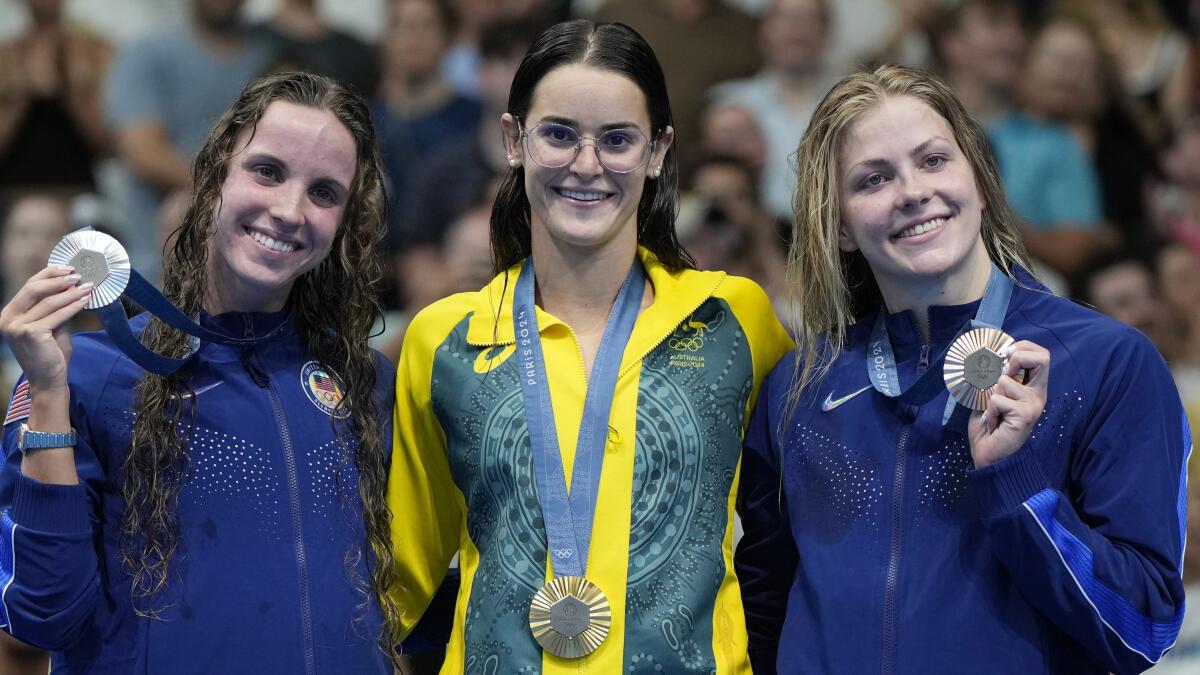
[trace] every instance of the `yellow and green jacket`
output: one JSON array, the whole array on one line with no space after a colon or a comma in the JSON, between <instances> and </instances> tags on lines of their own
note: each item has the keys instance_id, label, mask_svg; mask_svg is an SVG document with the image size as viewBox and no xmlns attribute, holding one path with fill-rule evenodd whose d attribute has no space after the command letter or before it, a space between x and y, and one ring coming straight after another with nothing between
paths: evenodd
<instances>
[{"instance_id":1,"label":"yellow and green jacket","mask_svg":"<svg viewBox=\"0 0 1200 675\"><path fill-rule=\"evenodd\" d=\"M749 673L746 630L738 585L732 563L733 519L743 433L762 379L792 346L762 290L751 281L719 272L669 271L643 248L638 251L654 289L654 302L640 314L621 362L600 483L587 577L605 591L614 613L610 633L599 649L582 659L566 660L542 653L527 624L531 597L551 577L514 351L512 304L519 266L512 267L479 292L458 294L437 302L416 316L407 331L398 369L395 438L388 493L399 576L392 592L402 608L406 634L422 615L456 551L460 553L461 583L444 673L646 673ZM582 355L571 327L538 308L537 313L563 464L569 481L587 385Z\"/></svg>"}]
</instances>

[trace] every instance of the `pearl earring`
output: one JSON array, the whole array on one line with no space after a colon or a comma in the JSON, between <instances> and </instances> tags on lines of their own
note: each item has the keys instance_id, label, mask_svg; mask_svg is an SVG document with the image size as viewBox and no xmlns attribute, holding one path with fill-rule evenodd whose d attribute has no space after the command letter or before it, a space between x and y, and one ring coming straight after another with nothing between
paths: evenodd
<instances>
[{"instance_id":1,"label":"pearl earring","mask_svg":"<svg viewBox=\"0 0 1200 675\"><path fill-rule=\"evenodd\" d=\"M516 157L510 156L508 159L509 166L514 168L518 167L520 163Z\"/></svg>"},{"instance_id":2,"label":"pearl earring","mask_svg":"<svg viewBox=\"0 0 1200 675\"><path fill-rule=\"evenodd\" d=\"M658 178L661 174L661 168L655 168L653 172L653 176L654 178Z\"/></svg>"}]
</instances>

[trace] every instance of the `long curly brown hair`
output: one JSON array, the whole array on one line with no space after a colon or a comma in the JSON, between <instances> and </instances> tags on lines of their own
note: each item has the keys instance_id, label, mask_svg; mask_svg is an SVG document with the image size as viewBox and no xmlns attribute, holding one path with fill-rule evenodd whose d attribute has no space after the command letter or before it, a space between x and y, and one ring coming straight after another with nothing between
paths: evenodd
<instances>
[{"instance_id":1,"label":"long curly brown hair","mask_svg":"<svg viewBox=\"0 0 1200 675\"><path fill-rule=\"evenodd\" d=\"M245 131L252 133L268 106L275 101L285 101L330 112L348 129L356 144L357 166L349 198L329 253L317 267L297 278L288 299L302 340L312 357L342 377L346 418L331 417L343 449L343 467L352 465L357 471L365 539L346 552L347 572L362 595L361 611L377 600L381 606L385 629L379 640L389 647L398 627L398 608L385 591L395 568L386 498L387 459L381 435L381 403L375 395L376 367L366 341L381 309L374 290L382 274L376 250L383 235L384 194L375 134L366 102L332 79L304 73L280 73L251 82L217 123L199 153L193 168L194 191L181 227L170 236L165 257L164 294L188 315L198 314L208 291L208 271L215 221L229 164ZM184 375L159 376L146 373L136 387L136 411L131 446L122 466L121 487L126 504L121 525L123 566L132 579L133 603L139 614L155 616L160 608L157 597L170 583L172 559L180 547L179 496L188 472L188 430L197 404ZM189 336L153 318L141 339L158 353L179 357L190 352ZM369 580L358 571L363 563L367 567Z\"/></svg>"}]
</instances>

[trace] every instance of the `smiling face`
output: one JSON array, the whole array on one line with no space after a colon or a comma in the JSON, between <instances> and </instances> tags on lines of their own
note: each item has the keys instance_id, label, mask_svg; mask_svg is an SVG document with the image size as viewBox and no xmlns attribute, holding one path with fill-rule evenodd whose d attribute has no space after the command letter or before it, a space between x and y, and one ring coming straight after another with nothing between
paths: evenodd
<instances>
[{"instance_id":1,"label":"smiling face","mask_svg":"<svg viewBox=\"0 0 1200 675\"><path fill-rule=\"evenodd\" d=\"M635 246L637 239L636 215L645 184L661 166L673 136L670 126L659 135L647 162L629 173L613 173L600 164L595 143L587 139L573 160L561 168L546 168L533 161L522 141L517 119L506 113L502 120L507 153L524 167L525 190L530 206L533 245L534 251L544 246L590 248L613 244ZM584 137L594 138L611 129L636 129L648 139L655 140L645 97L634 81L616 73L581 64L570 64L553 69L543 77L534 90L528 114L519 123L525 131L548 121L568 126Z\"/></svg>"},{"instance_id":2,"label":"smiling face","mask_svg":"<svg viewBox=\"0 0 1200 675\"><path fill-rule=\"evenodd\" d=\"M983 204L971 168L948 122L925 103L908 96L886 97L864 113L846 130L839 155L839 187L842 207L839 246L846 252L862 252L892 312L905 308L905 298L945 297L947 293L971 299L982 293L991 266L981 234Z\"/></svg>"},{"instance_id":3,"label":"smiling face","mask_svg":"<svg viewBox=\"0 0 1200 675\"><path fill-rule=\"evenodd\" d=\"M270 103L255 129L244 130L238 139L221 192L210 258L208 311L276 311L284 307L295 279L318 265L329 252L350 195L356 168L356 145L348 129L330 112L283 101Z\"/></svg>"}]
</instances>

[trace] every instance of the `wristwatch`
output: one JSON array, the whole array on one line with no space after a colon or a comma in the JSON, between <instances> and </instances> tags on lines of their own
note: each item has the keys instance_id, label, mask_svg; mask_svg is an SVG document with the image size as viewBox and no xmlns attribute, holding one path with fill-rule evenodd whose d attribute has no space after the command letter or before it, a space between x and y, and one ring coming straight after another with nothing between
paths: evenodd
<instances>
[{"instance_id":1,"label":"wristwatch","mask_svg":"<svg viewBox=\"0 0 1200 675\"><path fill-rule=\"evenodd\" d=\"M76 434L74 429L68 432L42 432L31 430L26 422L19 425L17 447L23 453L30 450L50 448L73 447L76 441Z\"/></svg>"}]
</instances>

